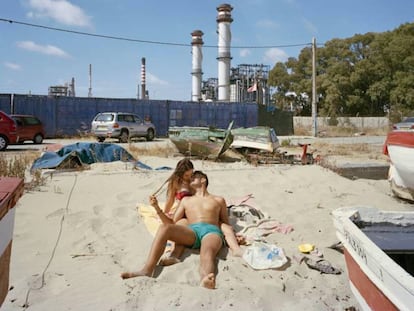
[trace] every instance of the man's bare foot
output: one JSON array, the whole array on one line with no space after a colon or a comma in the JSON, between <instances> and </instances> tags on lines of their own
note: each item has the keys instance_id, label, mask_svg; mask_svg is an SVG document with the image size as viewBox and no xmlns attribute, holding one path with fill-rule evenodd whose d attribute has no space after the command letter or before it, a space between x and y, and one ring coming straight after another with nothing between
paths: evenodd
<instances>
[{"instance_id":1,"label":"man's bare foot","mask_svg":"<svg viewBox=\"0 0 414 311\"><path fill-rule=\"evenodd\" d=\"M168 266L176 264L181 262L180 259L177 258L173 256L167 254L161 258L159 262L159 265L164 266Z\"/></svg>"},{"instance_id":2,"label":"man's bare foot","mask_svg":"<svg viewBox=\"0 0 414 311\"><path fill-rule=\"evenodd\" d=\"M214 273L210 273L204 277L201 281L201 286L210 289L215 289L215 277Z\"/></svg>"},{"instance_id":3,"label":"man's bare foot","mask_svg":"<svg viewBox=\"0 0 414 311\"><path fill-rule=\"evenodd\" d=\"M151 273L147 273L144 271L138 271L136 272L125 272L121 274L121 278L124 279L132 278L140 276L146 276L150 277L152 276Z\"/></svg>"}]
</instances>

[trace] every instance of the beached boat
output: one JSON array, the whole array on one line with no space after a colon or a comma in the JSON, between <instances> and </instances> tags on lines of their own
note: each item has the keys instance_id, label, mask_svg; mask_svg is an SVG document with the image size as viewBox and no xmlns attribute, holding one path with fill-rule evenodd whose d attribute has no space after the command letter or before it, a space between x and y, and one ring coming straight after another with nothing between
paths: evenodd
<instances>
[{"instance_id":1,"label":"beached boat","mask_svg":"<svg viewBox=\"0 0 414 311\"><path fill-rule=\"evenodd\" d=\"M387 136L384 146L384 154L388 155L390 160L390 166L388 175L388 179L392 190L395 195L401 198L414 201L414 131L392 131Z\"/></svg>"},{"instance_id":2,"label":"beached boat","mask_svg":"<svg viewBox=\"0 0 414 311\"><path fill-rule=\"evenodd\" d=\"M362 207L336 209L333 213L333 217L337 235L344 247L344 252L351 289L363 310L413 310L414 297L414 212L381 211L375 208Z\"/></svg>"},{"instance_id":3,"label":"beached boat","mask_svg":"<svg viewBox=\"0 0 414 311\"><path fill-rule=\"evenodd\" d=\"M169 138L177 148L179 152L185 155L198 157L206 159L211 159L215 160L229 148L233 140L233 136L231 132L233 121L229 125L227 129L220 129L208 127L191 127L187 126L179 127L169 127Z\"/></svg>"},{"instance_id":4,"label":"beached boat","mask_svg":"<svg viewBox=\"0 0 414 311\"><path fill-rule=\"evenodd\" d=\"M23 179L12 177L0 177L0 308L9 290L9 282L10 260L12 244L13 233L15 213L15 205L20 197L22 196L24 188Z\"/></svg>"},{"instance_id":5,"label":"beached boat","mask_svg":"<svg viewBox=\"0 0 414 311\"><path fill-rule=\"evenodd\" d=\"M258 127L242 128L232 129L233 141L231 147L243 153L250 151L262 151L271 153L277 150L280 146L279 141L275 132L273 128L268 127L264 126L256 126Z\"/></svg>"}]
</instances>

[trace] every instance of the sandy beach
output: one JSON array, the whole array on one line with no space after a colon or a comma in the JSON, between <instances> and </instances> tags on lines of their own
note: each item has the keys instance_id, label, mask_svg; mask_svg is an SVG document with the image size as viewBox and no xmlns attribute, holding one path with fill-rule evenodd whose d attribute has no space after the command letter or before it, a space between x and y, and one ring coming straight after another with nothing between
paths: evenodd
<instances>
[{"instance_id":1,"label":"sandy beach","mask_svg":"<svg viewBox=\"0 0 414 311\"><path fill-rule=\"evenodd\" d=\"M138 204L147 204L149 195L161 186L172 171L154 169L163 166L174 168L180 157L143 156L139 159L153 170L133 169L131 164L119 162L92 165L89 170L70 172L56 172L48 175L46 183L39 191L26 192L17 204L11 261L10 288L1 310L66 310L301 310L345 310L352 307L359 307L349 287L344 259L341 253L328 247L337 242L331 214L334 209L349 206L371 206L386 210L412 210L413 205L394 198L386 180L348 179L318 165L272 165L255 167L247 163L222 163L194 160L195 168L208 174L210 182L209 191L225 198L228 203L252 194L249 203L271 219L294 228L291 232L273 232L264 238L267 243L276 245L284 250L288 262L279 269L255 270L241 257L232 257L225 247L219 254L217 269L217 289L211 290L200 287L198 271L199 255L197 251L186 250L181 263L171 266L157 268L154 278L145 277L123 280L119 277L121 272L141 268L150 248L152 237L138 212ZM342 274L323 274L298 261L298 244L312 243L324 258L336 268L342 270ZM160 201L165 200L165 191L158 196Z\"/></svg>"}]
</instances>

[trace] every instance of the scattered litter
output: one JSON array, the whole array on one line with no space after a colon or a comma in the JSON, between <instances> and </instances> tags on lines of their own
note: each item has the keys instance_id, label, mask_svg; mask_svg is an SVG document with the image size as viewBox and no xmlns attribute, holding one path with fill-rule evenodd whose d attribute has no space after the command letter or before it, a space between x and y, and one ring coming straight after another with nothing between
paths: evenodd
<instances>
[{"instance_id":1,"label":"scattered litter","mask_svg":"<svg viewBox=\"0 0 414 311\"><path fill-rule=\"evenodd\" d=\"M298 248L301 253L309 253L314 250L314 245L309 243L306 243L298 245Z\"/></svg>"},{"instance_id":2,"label":"scattered litter","mask_svg":"<svg viewBox=\"0 0 414 311\"><path fill-rule=\"evenodd\" d=\"M341 270L338 269L332 266L331 263L324 259L314 260L311 259L306 257L304 261L309 268L319 271L322 273L329 274L341 274Z\"/></svg>"},{"instance_id":3,"label":"scattered litter","mask_svg":"<svg viewBox=\"0 0 414 311\"><path fill-rule=\"evenodd\" d=\"M265 269L279 268L285 264L286 264L288 260L284 253L283 249L276 246L272 244L267 244L259 242L255 242L250 246L248 246L245 250L243 255L243 259L254 269L260 270Z\"/></svg>"},{"instance_id":4,"label":"scattered litter","mask_svg":"<svg viewBox=\"0 0 414 311\"><path fill-rule=\"evenodd\" d=\"M330 248L335 250L343 254L344 252L344 247L342 243L343 242L338 242L336 243L335 243L329 246L328 248Z\"/></svg>"}]
</instances>

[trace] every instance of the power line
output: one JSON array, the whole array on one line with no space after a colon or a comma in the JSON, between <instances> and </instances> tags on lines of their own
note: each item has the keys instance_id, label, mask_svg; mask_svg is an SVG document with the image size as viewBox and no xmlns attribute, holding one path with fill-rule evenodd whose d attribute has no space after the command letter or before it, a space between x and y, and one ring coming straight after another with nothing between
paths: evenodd
<instances>
[{"instance_id":1,"label":"power line","mask_svg":"<svg viewBox=\"0 0 414 311\"><path fill-rule=\"evenodd\" d=\"M16 24L55 31L70 33L79 35L95 37L116 40L132 42L149 44L164 45L174 46L191 47L191 44L168 42L148 40L137 39L124 37L107 35L97 34L86 32L77 31L68 29L59 28L36 24L28 23L15 20L0 18L0 21L5 22L12 24ZM283 48L295 47L306 46L311 46L313 43L300 43L302 44L278 45L254 46L232 46L232 49L241 49L245 48L254 49ZM218 48L218 45L203 45L203 47L208 48Z\"/></svg>"}]
</instances>

